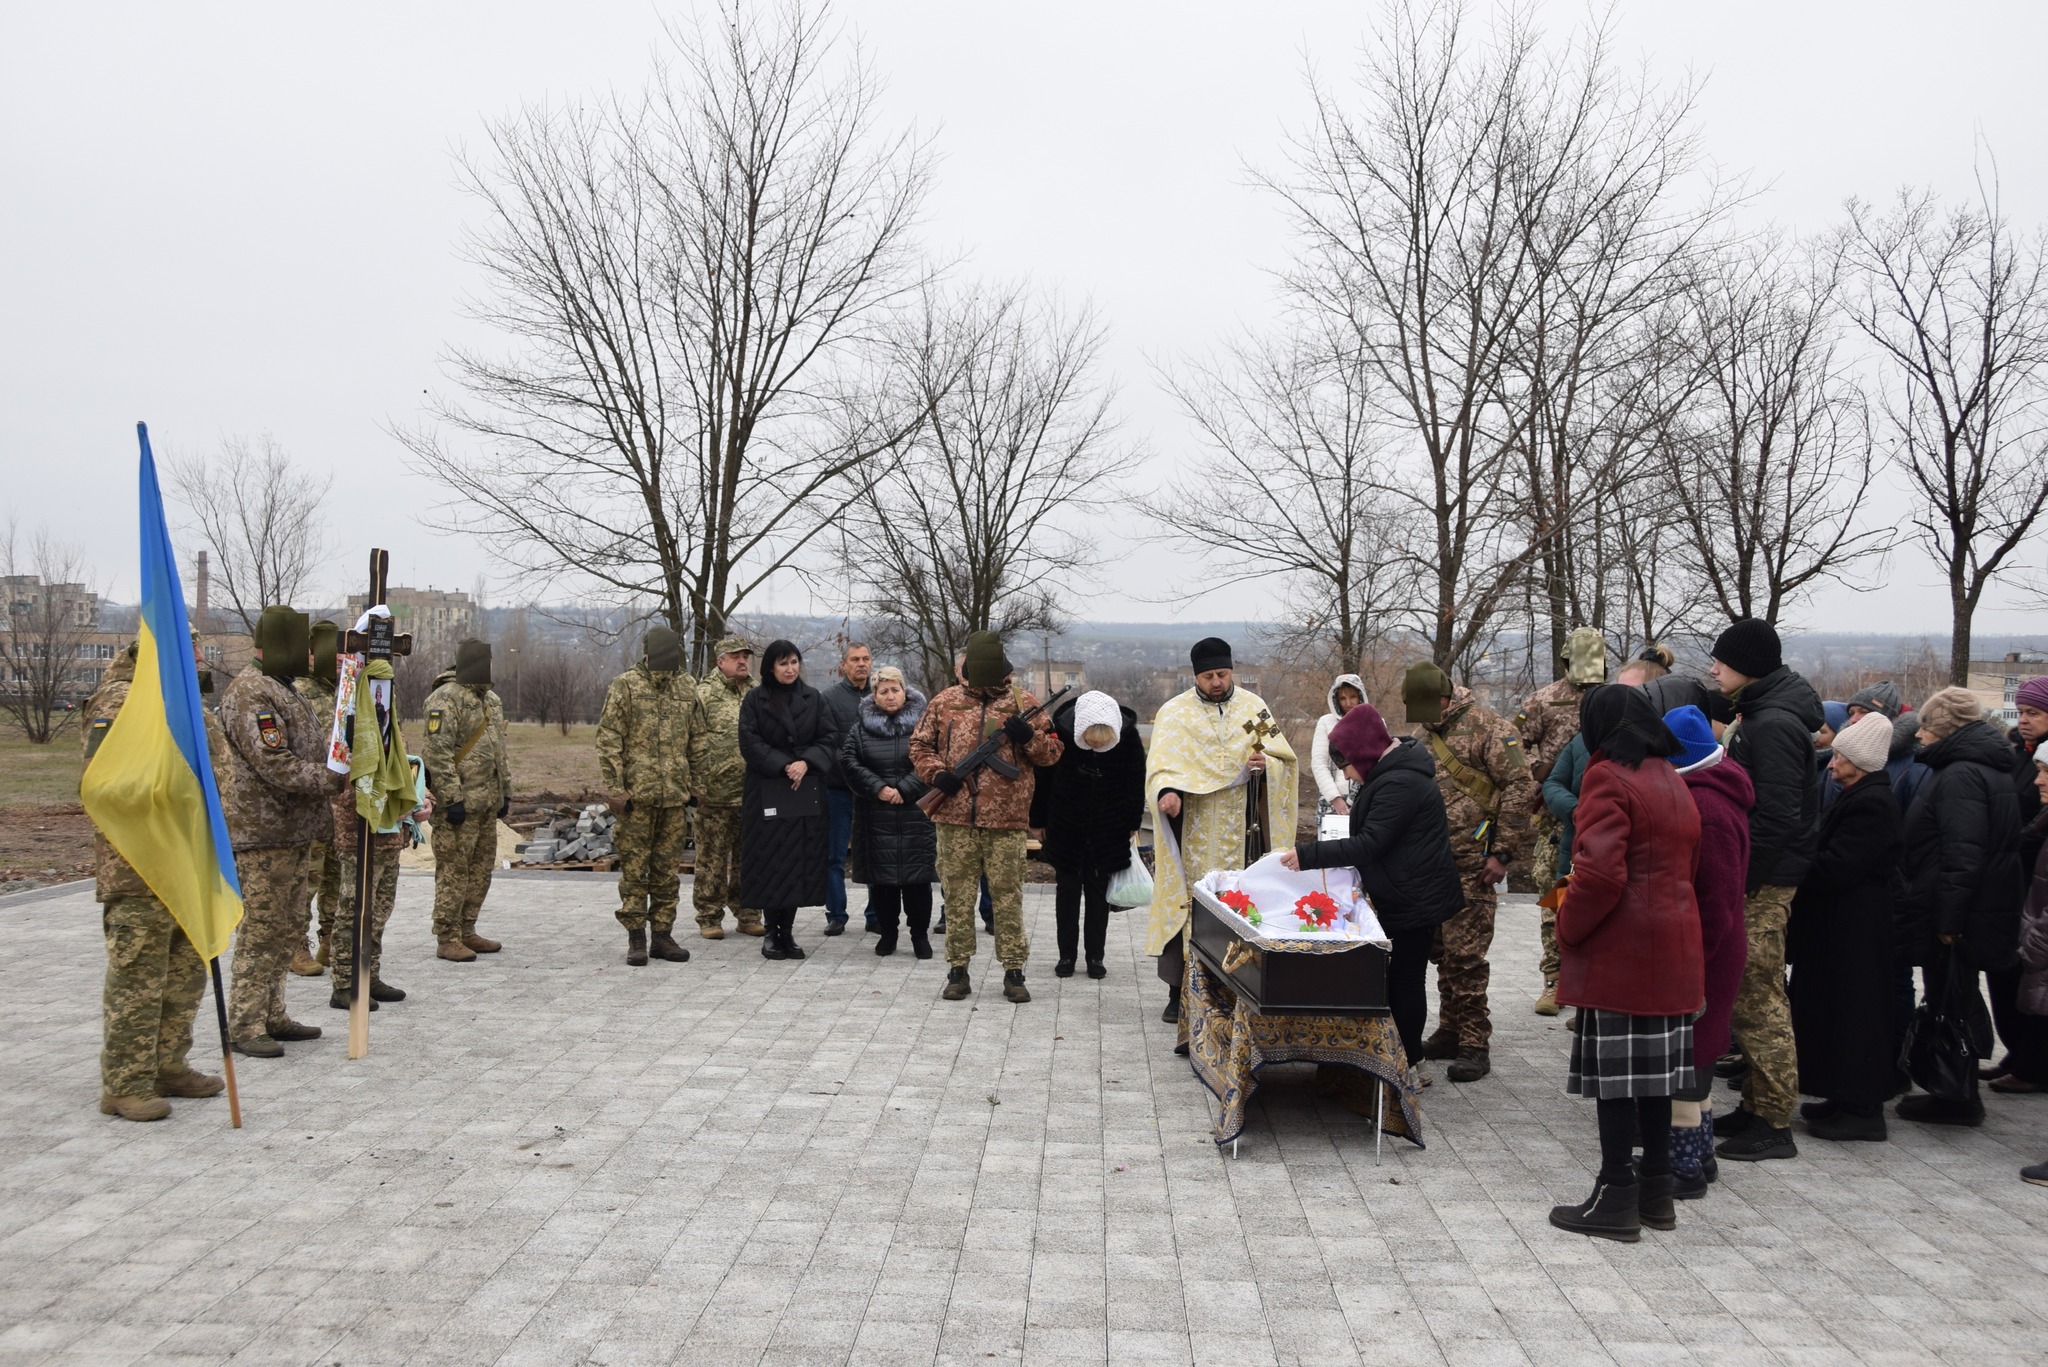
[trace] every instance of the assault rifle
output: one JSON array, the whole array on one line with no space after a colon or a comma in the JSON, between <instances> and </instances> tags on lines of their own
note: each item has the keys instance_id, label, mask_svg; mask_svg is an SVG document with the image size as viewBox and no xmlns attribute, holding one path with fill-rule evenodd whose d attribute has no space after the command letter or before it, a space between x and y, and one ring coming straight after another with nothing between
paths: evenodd
<instances>
[{"instance_id":1,"label":"assault rifle","mask_svg":"<svg viewBox=\"0 0 2048 1367\"><path fill-rule=\"evenodd\" d=\"M1014 779L1020 777L1021 769L1002 757L998 752L1007 738L999 728L952 767L952 771L963 779L986 766L1005 778ZM1041 713L1046 712L1073 690L1074 685L1065 685L1037 705L1018 714L1017 719L1028 723ZM929 816L947 795L934 786L917 799L916 805Z\"/></svg>"}]
</instances>

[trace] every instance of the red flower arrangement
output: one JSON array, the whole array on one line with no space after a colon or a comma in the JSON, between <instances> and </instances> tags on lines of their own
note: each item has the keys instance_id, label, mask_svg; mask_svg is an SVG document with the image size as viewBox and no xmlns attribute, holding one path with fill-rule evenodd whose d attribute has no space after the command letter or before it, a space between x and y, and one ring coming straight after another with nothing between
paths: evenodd
<instances>
[{"instance_id":1,"label":"red flower arrangement","mask_svg":"<svg viewBox=\"0 0 2048 1367\"><path fill-rule=\"evenodd\" d=\"M1262 924L1262 916L1250 897L1241 890L1231 889L1217 894L1217 900L1241 916L1254 925Z\"/></svg>"},{"instance_id":2,"label":"red flower arrangement","mask_svg":"<svg viewBox=\"0 0 2048 1367\"><path fill-rule=\"evenodd\" d=\"M1311 892L1298 900L1293 909L1304 930L1326 930L1334 926L1338 913L1337 903L1327 894L1322 892Z\"/></svg>"}]
</instances>

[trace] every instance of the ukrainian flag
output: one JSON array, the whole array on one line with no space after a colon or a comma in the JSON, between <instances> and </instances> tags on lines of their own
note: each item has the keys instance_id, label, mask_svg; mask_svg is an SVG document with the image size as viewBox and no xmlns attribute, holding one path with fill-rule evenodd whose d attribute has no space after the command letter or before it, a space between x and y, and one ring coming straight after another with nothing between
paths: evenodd
<instances>
[{"instance_id":1,"label":"ukrainian flag","mask_svg":"<svg viewBox=\"0 0 2048 1367\"><path fill-rule=\"evenodd\" d=\"M211 961L224 951L244 911L222 803L213 775L182 588L167 527L157 475L145 424L137 423L140 448L141 609L135 678L125 703L87 768L81 783L82 804L99 829L167 907L202 958Z\"/></svg>"}]
</instances>

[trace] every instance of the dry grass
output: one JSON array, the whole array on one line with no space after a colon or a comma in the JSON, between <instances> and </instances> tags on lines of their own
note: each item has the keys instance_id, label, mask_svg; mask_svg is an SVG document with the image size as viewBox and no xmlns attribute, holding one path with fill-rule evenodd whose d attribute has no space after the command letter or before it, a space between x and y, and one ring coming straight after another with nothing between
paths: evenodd
<instances>
[{"instance_id":1,"label":"dry grass","mask_svg":"<svg viewBox=\"0 0 2048 1367\"><path fill-rule=\"evenodd\" d=\"M564 736L557 726L526 722L510 722L507 727L515 797L526 797L547 793L570 799L601 796L601 786L594 741L596 728L593 724L572 724Z\"/></svg>"},{"instance_id":2,"label":"dry grass","mask_svg":"<svg viewBox=\"0 0 2048 1367\"><path fill-rule=\"evenodd\" d=\"M67 726L50 744L32 745L12 726L0 727L0 805L27 804L76 803L82 763L78 733Z\"/></svg>"}]
</instances>

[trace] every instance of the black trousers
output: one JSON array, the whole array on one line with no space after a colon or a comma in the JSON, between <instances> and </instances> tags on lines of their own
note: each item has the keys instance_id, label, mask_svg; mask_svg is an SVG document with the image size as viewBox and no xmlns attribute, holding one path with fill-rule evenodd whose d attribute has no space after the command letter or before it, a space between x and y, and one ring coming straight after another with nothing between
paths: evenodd
<instances>
[{"instance_id":1,"label":"black trousers","mask_svg":"<svg viewBox=\"0 0 2048 1367\"><path fill-rule=\"evenodd\" d=\"M933 901L932 885L928 882L905 884L871 884L868 890L867 914L875 920L880 935L885 943L894 943L898 933L898 917L914 933L928 933L931 921Z\"/></svg>"},{"instance_id":2,"label":"black trousers","mask_svg":"<svg viewBox=\"0 0 2048 1367\"><path fill-rule=\"evenodd\" d=\"M2039 1085L2048 1084L2048 1017L2029 1015L2018 1008L2018 992L2024 968L1985 972L1991 1011L1998 1036L2011 1060L2010 1069L2014 1078Z\"/></svg>"},{"instance_id":3,"label":"black trousers","mask_svg":"<svg viewBox=\"0 0 2048 1367\"><path fill-rule=\"evenodd\" d=\"M1076 948L1085 944L1087 962L1098 962L1103 959L1110 908L1106 898L1108 875L1066 867L1057 870L1055 910L1058 959L1071 962L1077 957Z\"/></svg>"},{"instance_id":4,"label":"black trousers","mask_svg":"<svg viewBox=\"0 0 2048 1367\"><path fill-rule=\"evenodd\" d=\"M1411 1066L1420 1065L1423 1030L1427 1014L1427 974L1436 926L1415 929L1388 931L1391 947L1387 976L1388 997L1392 1017Z\"/></svg>"}]
</instances>

